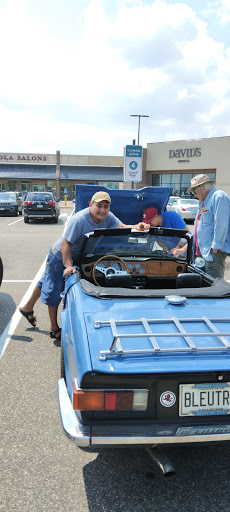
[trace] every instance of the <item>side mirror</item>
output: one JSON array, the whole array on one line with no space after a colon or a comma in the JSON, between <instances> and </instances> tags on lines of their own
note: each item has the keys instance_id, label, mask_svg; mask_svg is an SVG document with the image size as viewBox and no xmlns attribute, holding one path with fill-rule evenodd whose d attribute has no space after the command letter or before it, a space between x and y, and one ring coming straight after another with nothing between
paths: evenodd
<instances>
[{"instance_id":1,"label":"side mirror","mask_svg":"<svg viewBox=\"0 0 230 512\"><path fill-rule=\"evenodd\" d=\"M202 269L206 268L205 267L205 260L200 256L199 256L195 258L194 264L197 268Z\"/></svg>"}]
</instances>

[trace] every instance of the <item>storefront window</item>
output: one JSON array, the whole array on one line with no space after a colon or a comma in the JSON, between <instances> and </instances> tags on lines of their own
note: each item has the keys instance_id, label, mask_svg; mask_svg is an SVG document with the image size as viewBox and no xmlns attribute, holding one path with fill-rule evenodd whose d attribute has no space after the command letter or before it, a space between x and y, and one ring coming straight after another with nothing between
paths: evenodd
<instances>
[{"instance_id":1,"label":"storefront window","mask_svg":"<svg viewBox=\"0 0 230 512\"><path fill-rule=\"evenodd\" d=\"M45 186L45 184L33 184L33 188L32 186L33 192L42 192L46 191Z\"/></svg>"},{"instance_id":2,"label":"storefront window","mask_svg":"<svg viewBox=\"0 0 230 512\"><path fill-rule=\"evenodd\" d=\"M104 182L100 181L99 183L98 181L98 184L105 187L109 189L119 189L119 182Z\"/></svg>"},{"instance_id":3,"label":"storefront window","mask_svg":"<svg viewBox=\"0 0 230 512\"><path fill-rule=\"evenodd\" d=\"M188 197L187 191L190 186L192 177L193 177L200 173L199 172L190 173L186 174L187 173L181 174L177 173L169 174L152 174L152 186L171 186L173 190L172 191L172 196ZM207 172L209 178L215 181L216 177L214 172Z\"/></svg>"},{"instance_id":4,"label":"storefront window","mask_svg":"<svg viewBox=\"0 0 230 512\"><path fill-rule=\"evenodd\" d=\"M30 181L21 181L21 191L24 192L30 192L31 188Z\"/></svg>"},{"instance_id":5,"label":"storefront window","mask_svg":"<svg viewBox=\"0 0 230 512\"><path fill-rule=\"evenodd\" d=\"M159 174L153 174L152 177L152 186L160 186L161 184L161 175Z\"/></svg>"},{"instance_id":6,"label":"storefront window","mask_svg":"<svg viewBox=\"0 0 230 512\"><path fill-rule=\"evenodd\" d=\"M5 190L5 183L0 183L0 192L4 192Z\"/></svg>"},{"instance_id":7,"label":"storefront window","mask_svg":"<svg viewBox=\"0 0 230 512\"><path fill-rule=\"evenodd\" d=\"M17 189L17 180L8 180L7 185L8 190L11 191L16 191Z\"/></svg>"}]
</instances>

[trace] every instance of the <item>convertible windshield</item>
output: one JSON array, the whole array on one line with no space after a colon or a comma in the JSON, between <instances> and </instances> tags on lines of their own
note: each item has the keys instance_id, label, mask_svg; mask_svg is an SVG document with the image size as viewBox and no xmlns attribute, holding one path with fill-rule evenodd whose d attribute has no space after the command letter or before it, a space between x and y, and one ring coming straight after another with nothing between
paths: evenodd
<instances>
[{"instance_id":1,"label":"convertible windshield","mask_svg":"<svg viewBox=\"0 0 230 512\"><path fill-rule=\"evenodd\" d=\"M98 257L98 258L108 254L121 256L125 259L127 257L158 257L173 258L175 248L184 245L185 250L176 255L177 258L185 260L187 259L187 250L188 246L184 231L164 229L156 230L149 229L151 230L149 232L145 232L130 230L116 229L118 230L104 230L95 230L94 234L89 234L82 255L83 259L87 258ZM179 232L182 236L178 236Z\"/></svg>"}]
</instances>

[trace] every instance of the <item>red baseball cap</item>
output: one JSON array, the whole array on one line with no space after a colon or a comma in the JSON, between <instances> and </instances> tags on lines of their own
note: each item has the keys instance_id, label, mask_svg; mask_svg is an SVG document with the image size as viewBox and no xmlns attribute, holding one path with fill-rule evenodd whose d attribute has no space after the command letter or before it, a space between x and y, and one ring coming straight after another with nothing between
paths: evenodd
<instances>
[{"instance_id":1,"label":"red baseball cap","mask_svg":"<svg viewBox=\"0 0 230 512\"><path fill-rule=\"evenodd\" d=\"M143 222L150 224L152 219L157 215L158 215L158 210L154 207L150 207L146 209L145 209L143 213Z\"/></svg>"}]
</instances>

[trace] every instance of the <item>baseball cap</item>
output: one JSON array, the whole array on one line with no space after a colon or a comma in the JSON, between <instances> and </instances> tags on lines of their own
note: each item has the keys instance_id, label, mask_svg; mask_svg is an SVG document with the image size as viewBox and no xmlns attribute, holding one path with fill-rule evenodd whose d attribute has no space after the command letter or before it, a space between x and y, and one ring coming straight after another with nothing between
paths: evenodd
<instances>
[{"instance_id":1,"label":"baseball cap","mask_svg":"<svg viewBox=\"0 0 230 512\"><path fill-rule=\"evenodd\" d=\"M208 175L206 174L199 174L201 175L197 175L191 179L191 187L186 191L188 192L192 192L194 188L198 187L199 186L209 182L213 182L215 180L210 179Z\"/></svg>"},{"instance_id":2,"label":"baseball cap","mask_svg":"<svg viewBox=\"0 0 230 512\"><path fill-rule=\"evenodd\" d=\"M110 203L111 203L111 199L108 193L104 191L98 191L93 195L91 200L92 202L95 201L95 202L108 201Z\"/></svg>"},{"instance_id":3,"label":"baseball cap","mask_svg":"<svg viewBox=\"0 0 230 512\"><path fill-rule=\"evenodd\" d=\"M158 210L154 207L150 207L146 209L145 209L143 213L143 222L150 224L151 220L157 215L158 215Z\"/></svg>"}]
</instances>

